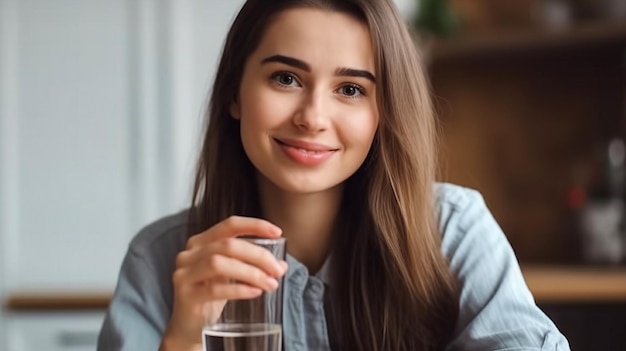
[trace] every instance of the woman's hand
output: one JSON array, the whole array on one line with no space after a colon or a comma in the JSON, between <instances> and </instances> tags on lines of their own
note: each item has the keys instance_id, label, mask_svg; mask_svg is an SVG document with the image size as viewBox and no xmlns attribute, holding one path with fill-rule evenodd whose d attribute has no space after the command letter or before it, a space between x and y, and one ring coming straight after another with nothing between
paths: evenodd
<instances>
[{"instance_id":1,"label":"woman's hand","mask_svg":"<svg viewBox=\"0 0 626 351\"><path fill-rule=\"evenodd\" d=\"M280 237L282 232L278 227L264 220L253 218L232 216L205 231L190 238L187 243L186 249L178 254L176 261L176 268L173 275L174 295L173 312L162 341L161 350L198 350L201 345L201 333L203 325L207 322L216 322L222 311L227 300L250 299L259 296L263 291L274 290L278 285L277 279L287 272L287 262L277 260L268 250L249 242L235 238L239 235L251 235L269 238Z\"/></svg>"}]
</instances>

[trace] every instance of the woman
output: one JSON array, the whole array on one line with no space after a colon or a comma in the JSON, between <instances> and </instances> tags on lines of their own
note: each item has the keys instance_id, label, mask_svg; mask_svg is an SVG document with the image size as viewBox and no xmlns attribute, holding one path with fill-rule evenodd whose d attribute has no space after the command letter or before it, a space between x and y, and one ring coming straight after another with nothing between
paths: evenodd
<instances>
[{"instance_id":1,"label":"woman","mask_svg":"<svg viewBox=\"0 0 626 351\"><path fill-rule=\"evenodd\" d=\"M477 192L455 186L435 183L435 127L427 86L408 31L390 0L249 0L238 14L228 35L214 85L207 116L208 124L197 173L191 210L161 220L145 228L131 243L99 340L100 350L200 350L202 323L217 320L226 300L252 298L277 287L277 278L285 275L284 350L568 350L567 342L552 323L534 304L509 245ZM286 236L290 245L287 262L279 262L259 248L236 237L243 234L267 237Z\"/></svg>"}]
</instances>

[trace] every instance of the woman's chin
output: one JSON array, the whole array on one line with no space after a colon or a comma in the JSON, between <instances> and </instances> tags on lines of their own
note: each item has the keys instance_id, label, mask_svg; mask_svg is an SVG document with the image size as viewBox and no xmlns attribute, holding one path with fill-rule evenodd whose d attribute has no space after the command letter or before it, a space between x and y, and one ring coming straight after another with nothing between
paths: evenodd
<instances>
[{"instance_id":1,"label":"woman's chin","mask_svg":"<svg viewBox=\"0 0 626 351\"><path fill-rule=\"evenodd\" d=\"M279 177L265 178L279 191L295 194L310 194L319 193L335 189L342 184L338 183L325 181L319 176L308 175L306 176L283 175Z\"/></svg>"},{"instance_id":2,"label":"woman's chin","mask_svg":"<svg viewBox=\"0 0 626 351\"><path fill-rule=\"evenodd\" d=\"M330 190L336 187L336 184L328 184L322 183L318 180L314 180L310 181L299 181L295 182L291 181L286 181L276 185L283 191L296 194L307 194L318 193Z\"/></svg>"}]
</instances>

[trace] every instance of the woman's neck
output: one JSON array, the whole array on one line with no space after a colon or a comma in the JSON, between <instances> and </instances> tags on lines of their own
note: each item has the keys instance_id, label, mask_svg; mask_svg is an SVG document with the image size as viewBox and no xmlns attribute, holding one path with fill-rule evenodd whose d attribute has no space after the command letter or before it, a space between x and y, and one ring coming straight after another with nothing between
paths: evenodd
<instances>
[{"instance_id":1,"label":"woman's neck","mask_svg":"<svg viewBox=\"0 0 626 351\"><path fill-rule=\"evenodd\" d=\"M339 211L343 188L339 186L322 192L306 194L297 194L284 191L276 186L264 177L259 175L259 192L262 211L265 218L279 227L283 230L283 234L287 239L287 246L289 254L306 266L311 274L315 274L321 267L325 261L330 250L332 236L336 218Z\"/></svg>"}]
</instances>

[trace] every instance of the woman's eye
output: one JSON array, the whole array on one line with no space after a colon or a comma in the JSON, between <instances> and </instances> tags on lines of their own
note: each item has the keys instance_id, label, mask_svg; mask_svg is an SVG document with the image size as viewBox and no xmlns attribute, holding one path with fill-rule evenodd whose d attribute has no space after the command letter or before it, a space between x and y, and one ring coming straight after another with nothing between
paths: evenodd
<instances>
[{"instance_id":1,"label":"woman's eye","mask_svg":"<svg viewBox=\"0 0 626 351\"><path fill-rule=\"evenodd\" d=\"M273 75L272 78L275 82L283 86L292 86L297 85L297 81L295 77L292 74L284 72L278 72Z\"/></svg>"},{"instance_id":2,"label":"woman's eye","mask_svg":"<svg viewBox=\"0 0 626 351\"><path fill-rule=\"evenodd\" d=\"M345 85L340 88L339 89L339 93L351 98L361 97L359 96L364 95L364 89L357 85L351 84L347 84L349 85Z\"/></svg>"}]
</instances>

